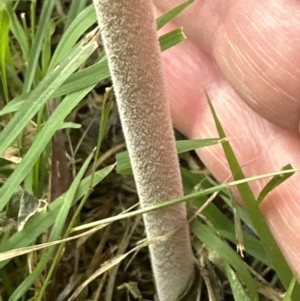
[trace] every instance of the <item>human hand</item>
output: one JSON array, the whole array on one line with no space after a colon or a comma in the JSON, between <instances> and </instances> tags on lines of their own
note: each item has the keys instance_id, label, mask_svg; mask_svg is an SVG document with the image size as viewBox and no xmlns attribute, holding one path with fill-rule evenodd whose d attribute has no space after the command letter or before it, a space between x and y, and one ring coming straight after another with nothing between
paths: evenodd
<instances>
[{"instance_id":1,"label":"human hand","mask_svg":"<svg viewBox=\"0 0 300 301\"><path fill-rule=\"evenodd\" d=\"M202 138L217 137L215 125L204 92L205 88L212 101L215 109L246 176L251 176L278 170L289 163L296 167L300 167L300 138L299 134L300 114L300 3L293 1L272 0L258 1L253 0L211 1L197 0L175 19L176 26L183 26L188 39L184 42L163 53L164 69L172 116L175 127L191 138ZM300 271L300 217L300 175L296 173L267 196L261 204L261 208L276 239L288 262L294 271ZM198 154L207 167L220 182L227 181L230 173L221 145L198 150ZM183 0L169 0L163 1L155 0L157 7L163 12L179 4ZM256 196L268 180L250 183Z\"/></svg>"}]
</instances>

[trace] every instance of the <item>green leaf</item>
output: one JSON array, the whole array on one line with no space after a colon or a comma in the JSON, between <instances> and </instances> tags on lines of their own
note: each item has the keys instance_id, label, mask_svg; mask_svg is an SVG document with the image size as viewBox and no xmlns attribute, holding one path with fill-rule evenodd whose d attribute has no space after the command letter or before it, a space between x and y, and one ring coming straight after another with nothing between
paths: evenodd
<instances>
[{"instance_id":1,"label":"green leaf","mask_svg":"<svg viewBox=\"0 0 300 301\"><path fill-rule=\"evenodd\" d=\"M277 273L284 286L287 288L293 276L293 274L277 244L263 215L259 207L259 205L248 183L246 182L238 185L237 187L253 223L265 249L268 254ZM239 180L246 179L231 146L229 141L225 141L222 145L232 174L235 180ZM208 95L206 94L209 105L219 134L220 138L225 138L226 136L221 124L214 109L211 101ZM295 286L293 294L293 298L297 299L300 294L300 287L298 283Z\"/></svg>"},{"instance_id":2,"label":"green leaf","mask_svg":"<svg viewBox=\"0 0 300 301\"><path fill-rule=\"evenodd\" d=\"M72 182L72 183L65 195L63 204L62 205L55 220L49 239L49 241L53 241L59 239L60 236L63 230L67 217L67 216L72 205L76 194L76 192L85 173L94 154L92 152L85 161L81 167L78 173Z\"/></svg>"},{"instance_id":3,"label":"green leaf","mask_svg":"<svg viewBox=\"0 0 300 301\"><path fill-rule=\"evenodd\" d=\"M201 213L206 217L213 226L215 230L215 234L217 234L221 237L230 241L235 244L237 243L235 232L235 226L232 220L227 217L212 201ZM245 245L245 249L247 253L253 256L258 260L262 262L271 267L273 267L261 243L257 238L252 235L247 232L249 231L243 231L243 236ZM199 209L207 200L207 198L201 197L196 197L192 203Z\"/></svg>"},{"instance_id":4,"label":"green leaf","mask_svg":"<svg viewBox=\"0 0 300 301\"><path fill-rule=\"evenodd\" d=\"M64 201L59 211L54 223L49 239L49 241L54 241L59 239L63 234L64 227L67 221L67 217L72 206L75 196L77 190L79 186L81 180L87 170L88 167L94 154L92 152L85 161L81 167L78 173L73 181L65 196ZM51 258L53 253L56 249L56 246L52 246L46 250L46 251L41 257L39 261L39 266L33 270L31 274L23 281L27 283L27 290L30 286L35 281L42 271L46 266ZM39 294L39 298L36 299L40 301L44 294L48 284L49 279L47 277L45 282L41 288Z\"/></svg>"},{"instance_id":5,"label":"green leaf","mask_svg":"<svg viewBox=\"0 0 300 301\"><path fill-rule=\"evenodd\" d=\"M0 71L2 86L4 93L6 101L8 101L8 88L7 84L6 65L6 59L9 55L8 56L9 50L9 17L7 12L4 8L4 4L0 4L0 27L1 31L0 46Z\"/></svg>"},{"instance_id":6,"label":"green leaf","mask_svg":"<svg viewBox=\"0 0 300 301\"><path fill-rule=\"evenodd\" d=\"M190 151L195 149L209 146L224 142L224 139L215 138L211 138L209 139L200 139L190 140L176 141L176 145L177 151L178 154ZM127 151L123 151L125 152L121 152L116 155L117 167L117 171L119 174L128 175L132 174L132 171L129 156Z\"/></svg>"},{"instance_id":7,"label":"green leaf","mask_svg":"<svg viewBox=\"0 0 300 301\"><path fill-rule=\"evenodd\" d=\"M295 285L297 282L297 273L295 273L291 281L286 293L285 294L284 299L283 297L282 301L292 301L292 293L294 289Z\"/></svg>"},{"instance_id":8,"label":"green leaf","mask_svg":"<svg viewBox=\"0 0 300 301\"><path fill-rule=\"evenodd\" d=\"M235 235L235 227L233 221L221 210L211 201L200 213L207 218L215 230L215 234L217 234L221 237L229 240L236 245L237 241ZM181 167L181 172L186 194L193 192L196 190L206 190L218 186L218 184L210 180L206 174L191 171ZM242 232L243 234L246 252L265 264L272 267L271 263L260 241L247 230ZM252 223L248 214L242 206L236 204L238 215L251 230L253 227ZM194 198L191 205L192 208L201 208L206 203L208 199L207 195L203 195ZM223 193L223 190L219 195L230 207L232 200L226 194L227 189Z\"/></svg>"},{"instance_id":9,"label":"green leaf","mask_svg":"<svg viewBox=\"0 0 300 301\"><path fill-rule=\"evenodd\" d=\"M93 65L86 68L78 71L71 75L65 81L59 88L58 86L48 98L54 98L62 96L82 89L93 84L96 84L101 81L109 77L110 75L107 59L108 58L104 57ZM21 108L24 103L24 101L30 97L31 99L31 93L27 92L15 98L6 105L0 112L0 116L10 113L15 112ZM168 49L172 45L179 43L182 39L182 33L180 29L175 29L175 35L171 32L169 37L169 33L163 36L161 42L161 49ZM62 50L58 51L56 57L53 56L49 69L53 68L55 62L56 64L60 59L66 55L66 49L63 47L62 43ZM72 43L67 39L68 35L64 43ZM73 42L75 42L75 38L73 38ZM45 78L43 81L47 80Z\"/></svg>"},{"instance_id":10,"label":"green leaf","mask_svg":"<svg viewBox=\"0 0 300 301\"><path fill-rule=\"evenodd\" d=\"M10 21L10 29L14 37L17 41L20 46L23 60L27 62L29 61L30 52L29 47L29 42L26 34L19 20L18 16L14 13L12 8L13 2L11 1L12 2L7 1L6 4L7 13L8 13Z\"/></svg>"},{"instance_id":11,"label":"green leaf","mask_svg":"<svg viewBox=\"0 0 300 301\"><path fill-rule=\"evenodd\" d=\"M4 152L17 137L34 116L46 102L58 87L87 59L94 50L96 46L94 42L93 44L77 47L52 73L47 75L31 93L21 107L10 121L5 127L0 134L0 139L1 143L0 148L0 156Z\"/></svg>"},{"instance_id":12,"label":"green leaf","mask_svg":"<svg viewBox=\"0 0 300 301\"><path fill-rule=\"evenodd\" d=\"M32 217L26 224L23 230L12 235L5 243L0 245L0 269L4 267L9 261L1 259L1 252L3 252L27 246L31 244L36 238L42 234L51 226L52 226L63 204L66 193L64 193L49 205L48 210L42 213L40 213ZM91 175L82 180L74 198L74 203L84 196L89 190L91 186ZM94 180L92 184L93 187L103 180L114 168L115 165L110 165L98 171L94 174Z\"/></svg>"},{"instance_id":13,"label":"green leaf","mask_svg":"<svg viewBox=\"0 0 300 301\"><path fill-rule=\"evenodd\" d=\"M73 74L59 87L49 96L49 98L54 98L69 94L80 90L97 83L106 78L110 75L108 66L106 58L98 62L91 66L84 69L78 71ZM0 112L0 116L3 115L14 112L20 109L24 103L25 100L28 99L31 94L29 93L23 93L23 94L15 98L6 105Z\"/></svg>"},{"instance_id":14,"label":"green leaf","mask_svg":"<svg viewBox=\"0 0 300 301\"><path fill-rule=\"evenodd\" d=\"M28 64L25 75L25 79L23 92L29 92L31 88L38 65L38 60L39 60L43 42L45 38L47 31L48 26L47 25L51 19L51 14L54 6L57 0L48 0L43 3L41 14L39 20L40 20L37 29L36 35L33 42L32 48L30 51L30 55Z\"/></svg>"},{"instance_id":15,"label":"green leaf","mask_svg":"<svg viewBox=\"0 0 300 301\"><path fill-rule=\"evenodd\" d=\"M64 95L81 89L92 84L96 84L110 76L107 59L105 58L91 66L77 72L71 75L64 83L61 87L60 87L53 93L52 97L56 97Z\"/></svg>"},{"instance_id":16,"label":"green leaf","mask_svg":"<svg viewBox=\"0 0 300 301\"><path fill-rule=\"evenodd\" d=\"M191 227L192 231L196 234L199 239L209 248L213 250L218 254L233 267L246 286L249 292L250 300L253 301L258 301L258 289L256 283L253 279L246 265L243 261L237 254L234 250L218 237L214 234L214 230L210 227L205 225L198 221L193 221Z\"/></svg>"},{"instance_id":17,"label":"green leaf","mask_svg":"<svg viewBox=\"0 0 300 301\"><path fill-rule=\"evenodd\" d=\"M59 105L54 112L49 118L35 139L31 147L26 154L19 165L16 168L11 175L0 189L1 200L0 201L0 212L4 207L6 203L7 203L11 196L17 189L20 184L31 170L40 155L50 141L55 132L59 129L63 122L66 117L70 112L79 102L93 87L92 86L79 92L76 92L65 97L65 98Z\"/></svg>"},{"instance_id":18,"label":"green leaf","mask_svg":"<svg viewBox=\"0 0 300 301\"><path fill-rule=\"evenodd\" d=\"M1 110L0 111L0 116L10 113L16 112L17 110L21 108L25 100L31 94L29 93L25 93L15 98L11 101Z\"/></svg>"},{"instance_id":19,"label":"green leaf","mask_svg":"<svg viewBox=\"0 0 300 301\"><path fill-rule=\"evenodd\" d=\"M56 28L56 25L51 19L49 23L47 26L47 30L45 34L45 39L44 39L42 52L41 59L41 65L43 73L44 75L48 69L51 58L52 38Z\"/></svg>"},{"instance_id":20,"label":"green leaf","mask_svg":"<svg viewBox=\"0 0 300 301\"><path fill-rule=\"evenodd\" d=\"M64 195L63 199L58 198L61 199L60 206L55 216L52 215L52 223L55 219L55 223L53 229L50 236L50 241L58 239L61 232L63 228L67 213L71 206L74 202L74 199L77 199L77 190L81 191L81 187L77 188L80 180L88 166L88 162L92 159L92 153L82 167L79 173L69 189ZM43 270L51 258L52 258L55 247L48 248L39 261L37 265L30 275L26 277L22 283L21 283L10 297L9 301L15 301L22 297L34 282L38 276ZM42 226L40 224L37 230L41 230ZM105 170L111 172L111 167ZM84 192L87 193L88 189ZM102 174L102 180L103 178L103 172Z\"/></svg>"},{"instance_id":21,"label":"green leaf","mask_svg":"<svg viewBox=\"0 0 300 301\"><path fill-rule=\"evenodd\" d=\"M182 30L182 28L177 28L159 37L159 41L161 49L161 51L164 51L178 44L184 40L186 39L186 38Z\"/></svg>"},{"instance_id":22,"label":"green leaf","mask_svg":"<svg viewBox=\"0 0 300 301\"><path fill-rule=\"evenodd\" d=\"M87 0L82 0L80 1L71 1L71 5L69 10L68 12L67 19L65 23L65 30L68 29L68 28L73 21L78 19L79 18L78 16L84 9L86 5Z\"/></svg>"},{"instance_id":23,"label":"green leaf","mask_svg":"<svg viewBox=\"0 0 300 301\"><path fill-rule=\"evenodd\" d=\"M75 18L70 25L67 25L67 29L60 40L52 57L51 62L49 68L50 71L63 59L70 53L75 44L90 27L95 24L97 20L94 6L91 5L86 8ZM72 6L74 6L73 3L80 3L84 1L72 1ZM68 21L69 19L69 15L68 13Z\"/></svg>"},{"instance_id":24,"label":"green leaf","mask_svg":"<svg viewBox=\"0 0 300 301\"><path fill-rule=\"evenodd\" d=\"M247 295L238 277L234 271L229 264L225 261L224 264L227 276L228 276L229 281L232 291L234 298L237 301L241 300L246 301L251 301Z\"/></svg>"},{"instance_id":25,"label":"green leaf","mask_svg":"<svg viewBox=\"0 0 300 301\"><path fill-rule=\"evenodd\" d=\"M209 138L205 139L201 139L187 140L182 140L176 141L176 145L177 151L178 154L194 150L200 148L211 146L221 143L222 143L227 140L226 139L214 138Z\"/></svg>"},{"instance_id":26,"label":"green leaf","mask_svg":"<svg viewBox=\"0 0 300 301\"><path fill-rule=\"evenodd\" d=\"M75 129L79 129L81 128L81 124L79 124L72 122L64 122L59 128L59 130L64 129L71 129L69 128Z\"/></svg>"},{"instance_id":27,"label":"green leaf","mask_svg":"<svg viewBox=\"0 0 300 301\"><path fill-rule=\"evenodd\" d=\"M265 198L268 193L278 186L283 182L293 175L295 173L291 173L287 174L284 174L276 176L273 177L265 186L261 191L257 199L258 204L260 204L263 199ZM292 166L289 164L285 166L280 170L285 170L292 169Z\"/></svg>"},{"instance_id":28,"label":"green leaf","mask_svg":"<svg viewBox=\"0 0 300 301\"><path fill-rule=\"evenodd\" d=\"M161 16L156 19L157 30L161 29L161 28L173 19L179 14L187 7L196 0L189 0L181 4L170 10Z\"/></svg>"}]
</instances>

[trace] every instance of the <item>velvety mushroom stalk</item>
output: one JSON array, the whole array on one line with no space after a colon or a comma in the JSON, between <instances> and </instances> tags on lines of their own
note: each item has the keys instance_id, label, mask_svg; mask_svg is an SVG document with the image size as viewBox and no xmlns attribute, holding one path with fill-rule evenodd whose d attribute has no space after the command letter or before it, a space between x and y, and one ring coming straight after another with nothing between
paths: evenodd
<instances>
[{"instance_id":1,"label":"velvety mushroom stalk","mask_svg":"<svg viewBox=\"0 0 300 301\"><path fill-rule=\"evenodd\" d=\"M129 153L141 206L146 207L183 195L182 181L179 166L169 108L165 87L152 5L150 0L93 0L96 10L101 33L109 64L124 134ZM194 259L192 253L185 203L177 205L144 215L144 221L148 238L172 234L169 239L149 245L152 265L159 301L170 301L177 300L186 289L194 275Z\"/></svg>"}]
</instances>

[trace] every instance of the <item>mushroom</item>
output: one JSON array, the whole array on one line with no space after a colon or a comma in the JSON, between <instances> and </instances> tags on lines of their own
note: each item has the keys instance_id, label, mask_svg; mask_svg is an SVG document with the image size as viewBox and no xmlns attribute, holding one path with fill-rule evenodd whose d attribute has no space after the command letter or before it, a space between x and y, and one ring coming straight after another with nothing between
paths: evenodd
<instances>
[{"instance_id":1,"label":"mushroom","mask_svg":"<svg viewBox=\"0 0 300 301\"><path fill-rule=\"evenodd\" d=\"M183 189L173 130L164 80L152 4L150 0L94 0L96 12L104 46L107 56L123 130L131 162L141 206L145 208L173 198L183 197ZM168 238L149 245L151 262L159 301L168 301L177 300L186 289L194 277L195 273L195 261L192 251L185 202L143 215L148 240L162 235Z\"/></svg>"}]
</instances>

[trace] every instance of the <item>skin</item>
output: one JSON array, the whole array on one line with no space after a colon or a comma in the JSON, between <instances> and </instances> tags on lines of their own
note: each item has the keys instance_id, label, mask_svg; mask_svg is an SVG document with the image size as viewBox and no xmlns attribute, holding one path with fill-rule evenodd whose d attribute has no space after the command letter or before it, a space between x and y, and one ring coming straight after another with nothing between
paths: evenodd
<instances>
[{"instance_id":1,"label":"skin","mask_svg":"<svg viewBox=\"0 0 300 301\"><path fill-rule=\"evenodd\" d=\"M174 126L191 138L217 137L216 129L204 93L204 87L211 99L222 124L246 176L250 176L278 170L288 163L300 168L300 139L299 135L300 107L300 2L293 0L227 0L197 0L175 20L176 26L183 26L187 37L186 41L163 53L163 63ZM300 174L296 173L266 197L261 204L261 208L274 235L288 262L294 271L300 272L300 217ZM197 151L200 157L215 177L221 182L230 180L230 173L221 146L214 146ZM157 7L157 15L179 4L183 0L155 0ZM257 196L267 180L251 183L254 192ZM171 25L164 28L165 32L170 29Z\"/></svg>"}]
</instances>

